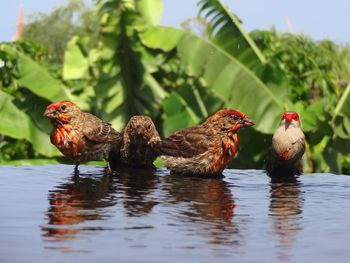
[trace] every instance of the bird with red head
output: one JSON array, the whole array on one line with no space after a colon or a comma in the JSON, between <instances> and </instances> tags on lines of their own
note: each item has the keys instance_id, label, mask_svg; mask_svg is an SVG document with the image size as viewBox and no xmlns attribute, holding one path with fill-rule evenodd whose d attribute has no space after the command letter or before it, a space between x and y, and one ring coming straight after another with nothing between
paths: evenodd
<instances>
[{"instance_id":1,"label":"bird with red head","mask_svg":"<svg viewBox=\"0 0 350 263\"><path fill-rule=\"evenodd\" d=\"M173 134L167 138L156 143L155 148L165 161L165 166L169 169L172 174L197 175L215 175L213 176L221 175L223 171L232 161L238 150L238 137L237 133L240 128L245 128L254 125L254 122L249 119L245 114L237 110L229 109L221 109L213 115L208 118L205 122L199 125L181 130Z\"/></svg>"},{"instance_id":2,"label":"bird with red head","mask_svg":"<svg viewBox=\"0 0 350 263\"><path fill-rule=\"evenodd\" d=\"M274 134L272 139L271 156L271 161L269 165L267 170L268 174L272 177L281 176L292 176L299 173L300 162L305 150L305 137L300 124L300 119L298 113L291 111L286 111L282 116L281 122L279 127Z\"/></svg>"},{"instance_id":3,"label":"bird with red head","mask_svg":"<svg viewBox=\"0 0 350 263\"><path fill-rule=\"evenodd\" d=\"M52 144L56 146L63 155L75 161L76 164L75 169L77 172L80 162L99 160L107 160L108 172L111 172L108 160L111 152L117 152L119 155L120 143L122 139L121 134L113 129L110 124L103 121L92 114L81 111L77 105L69 101L58 101L47 106L43 116L47 117L51 122L53 127L50 138Z\"/></svg>"}]
</instances>

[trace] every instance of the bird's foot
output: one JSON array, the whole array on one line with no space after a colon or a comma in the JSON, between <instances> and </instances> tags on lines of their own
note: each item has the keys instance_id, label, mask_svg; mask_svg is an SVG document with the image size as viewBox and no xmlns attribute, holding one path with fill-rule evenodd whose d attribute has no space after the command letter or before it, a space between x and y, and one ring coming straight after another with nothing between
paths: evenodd
<instances>
[{"instance_id":1,"label":"bird's foot","mask_svg":"<svg viewBox=\"0 0 350 263\"><path fill-rule=\"evenodd\" d=\"M113 173L110 165L108 161L105 163L107 164L105 168L105 174L108 175L112 175L112 173Z\"/></svg>"},{"instance_id":2,"label":"bird's foot","mask_svg":"<svg viewBox=\"0 0 350 263\"><path fill-rule=\"evenodd\" d=\"M74 170L74 174L77 175L79 175L79 171L80 172L78 168L79 164L78 162L75 166Z\"/></svg>"}]
</instances>

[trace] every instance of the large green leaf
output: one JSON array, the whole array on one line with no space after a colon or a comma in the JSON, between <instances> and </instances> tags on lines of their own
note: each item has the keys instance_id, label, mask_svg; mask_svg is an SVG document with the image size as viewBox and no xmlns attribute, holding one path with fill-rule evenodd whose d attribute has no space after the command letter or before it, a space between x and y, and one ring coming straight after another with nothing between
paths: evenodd
<instances>
[{"instance_id":1,"label":"large green leaf","mask_svg":"<svg viewBox=\"0 0 350 263\"><path fill-rule=\"evenodd\" d=\"M343 139L350 138L350 84L348 84L334 110L332 122L334 127L334 131L336 135Z\"/></svg>"},{"instance_id":2,"label":"large green leaf","mask_svg":"<svg viewBox=\"0 0 350 263\"><path fill-rule=\"evenodd\" d=\"M258 78L249 68L214 44L200 38L190 33L183 32L183 36L180 39L177 45L178 54L181 60L187 69L189 74L203 78L208 88L219 98L225 102L225 107L240 109L256 122L255 130L265 133L273 133L277 126L282 112L284 111L284 105L289 102L282 93L275 93ZM163 41L167 35L175 34L179 34L179 30L168 27L163 27L162 31L166 34L158 38L158 44L152 38L152 45L161 46L164 42L167 46L167 41ZM159 32L156 26L146 29L151 31L155 30ZM149 31L147 34L141 36L145 38L153 34ZM147 43L147 39L143 39Z\"/></svg>"},{"instance_id":3,"label":"large green leaf","mask_svg":"<svg viewBox=\"0 0 350 263\"><path fill-rule=\"evenodd\" d=\"M127 2L113 1L108 1L98 10L102 12L108 8L108 16L101 15L101 30L103 34L102 42L98 51L99 60L97 61L99 77L95 89L100 116L111 123L118 129L122 128L131 116L139 114L148 115L154 118L159 117L162 102L167 94L152 74L156 68L150 65L157 63L157 58L153 58L148 52L140 43L137 34L137 29L140 25L142 18L134 5L123 5ZM147 9L152 7L152 2L146 1L137 1L134 3L139 4L138 8L144 8L150 15L152 11ZM114 9L109 9L108 4L114 3ZM156 0L153 4L157 6ZM146 57L148 61L144 61Z\"/></svg>"},{"instance_id":4,"label":"large green leaf","mask_svg":"<svg viewBox=\"0 0 350 263\"><path fill-rule=\"evenodd\" d=\"M198 124L203 120L209 115L213 114L217 109L222 107L223 103L222 100L219 99L202 87L191 86L186 83L175 91L165 100L163 108L163 117L164 121L163 125L164 135L167 136L172 133L178 130Z\"/></svg>"},{"instance_id":5,"label":"large green leaf","mask_svg":"<svg viewBox=\"0 0 350 263\"><path fill-rule=\"evenodd\" d=\"M164 132L165 136L169 136L172 133L183 128L195 125L201 120L195 113L190 106L178 93L174 92L164 101Z\"/></svg>"},{"instance_id":6,"label":"large green leaf","mask_svg":"<svg viewBox=\"0 0 350 263\"><path fill-rule=\"evenodd\" d=\"M160 22L163 11L163 5L162 0L137 0L135 1L137 10L141 13L143 17L149 24L158 25Z\"/></svg>"},{"instance_id":7,"label":"large green leaf","mask_svg":"<svg viewBox=\"0 0 350 263\"><path fill-rule=\"evenodd\" d=\"M266 133L271 133L275 130L283 108L283 98L279 98L255 75L246 67L237 60L223 52L214 45L199 38L193 35L187 34L180 41L178 47L179 54L184 62L195 75L202 76L211 90L220 98L226 102L226 107L235 108L243 111L256 122L256 129L261 132ZM207 54L205 57L201 54Z\"/></svg>"},{"instance_id":8,"label":"large green leaf","mask_svg":"<svg viewBox=\"0 0 350 263\"><path fill-rule=\"evenodd\" d=\"M58 155L58 151L51 145L49 137L47 133L45 133L37 127L31 118L23 111L18 108L15 104L14 98L6 93L0 91L0 118L2 122L0 126L0 133L13 138L20 139L25 139L32 143L33 147L37 152L46 156L50 157Z\"/></svg>"},{"instance_id":9,"label":"large green leaf","mask_svg":"<svg viewBox=\"0 0 350 263\"><path fill-rule=\"evenodd\" d=\"M47 68L38 64L29 57L19 52L18 53L18 83L23 87L28 89L35 94L50 101L66 100L70 98L68 90L65 87L60 81L52 77Z\"/></svg>"},{"instance_id":10,"label":"large green leaf","mask_svg":"<svg viewBox=\"0 0 350 263\"><path fill-rule=\"evenodd\" d=\"M344 114L345 115L350 119L350 84L348 84L348 85L344 91L339 101L334 110L334 117L340 114Z\"/></svg>"},{"instance_id":11,"label":"large green leaf","mask_svg":"<svg viewBox=\"0 0 350 263\"><path fill-rule=\"evenodd\" d=\"M150 30L142 30L142 28L138 29L140 30L141 42L142 40L143 44L150 48L156 49L160 49L166 52L168 52L175 48L179 41L182 36L185 32L180 30L172 30L168 27L164 27L158 26L156 27L152 27L152 29Z\"/></svg>"},{"instance_id":12,"label":"large green leaf","mask_svg":"<svg viewBox=\"0 0 350 263\"><path fill-rule=\"evenodd\" d=\"M51 101L55 101L60 100L69 99L69 94L61 82L52 77L46 68L38 64L24 54L19 53L18 60L19 70L19 74L18 83L23 87L28 89L35 94L43 98L45 98Z\"/></svg>"},{"instance_id":13,"label":"large green leaf","mask_svg":"<svg viewBox=\"0 0 350 263\"><path fill-rule=\"evenodd\" d=\"M26 138L29 136L27 128L28 120L26 115L22 111L18 110L16 106L13 103L13 97L2 91L0 91L0 116L1 122L0 129L0 133L13 138L22 139Z\"/></svg>"},{"instance_id":14,"label":"large green leaf","mask_svg":"<svg viewBox=\"0 0 350 263\"><path fill-rule=\"evenodd\" d=\"M200 8L200 14L204 16L208 23L208 31L210 39L216 46L224 50L229 54L233 56L243 63L243 64L251 69L254 69L260 66L266 62L266 60L261 52L249 35L243 28L241 23L237 17L219 0L200 0L198 4Z\"/></svg>"},{"instance_id":15,"label":"large green leaf","mask_svg":"<svg viewBox=\"0 0 350 263\"><path fill-rule=\"evenodd\" d=\"M103 100L105 104L105 110L102 114L102 117L110 122L116 129L121 130L124 126L131 116L140 114L145 115L149 115L154 117L159 114L159 108L165 97L166 93L149 73L144 76L144 81L145 85L142 85L136 93L130 94L126 87L122 86L120 81L110 81L110 86L108 90L111 96L104 96ZM100 85L97 89L101 89Z\"/></svg>"},{"instance_id":16,"label":"large green leaf","mask_svg":"<svg viewBox=\"0 0 350 263\"><path fill-rule=\"evenodd\" d=\"M83 45L79 42L79 37L75 36L68 42L64 57L63 72L63 78L66 80L83 79L87 79L89 76L89 61L87 53L85 50Z\"/></svg>"}]
</instances>

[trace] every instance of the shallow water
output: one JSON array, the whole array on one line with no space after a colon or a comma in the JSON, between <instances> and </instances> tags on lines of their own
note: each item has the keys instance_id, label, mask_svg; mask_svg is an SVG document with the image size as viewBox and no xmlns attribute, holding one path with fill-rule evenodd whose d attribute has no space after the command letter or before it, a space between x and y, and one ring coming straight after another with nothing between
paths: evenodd
<instances>
[{"instance_id":1,"label":"shallow water","mask_svg":"<svg viewBox=\"0 0 350 263\"><path fill-rule=\"evenodd\" d=\"M0 167L0 198L1 202L0 233L0 262L98 262L203 262L349 262L350 220L350 177L327 174L310 174L299 177L296 181L284 182L272 182L262 170L226 170L223 178L218 179L169 176L166 170L151 172L141 170L123 170L110 177L103 175L103 168L94 166L80 166L80 176L73 176L73 165L48 165L44 166L11 167L7 166Z\"/></svg>"}]
</instances>

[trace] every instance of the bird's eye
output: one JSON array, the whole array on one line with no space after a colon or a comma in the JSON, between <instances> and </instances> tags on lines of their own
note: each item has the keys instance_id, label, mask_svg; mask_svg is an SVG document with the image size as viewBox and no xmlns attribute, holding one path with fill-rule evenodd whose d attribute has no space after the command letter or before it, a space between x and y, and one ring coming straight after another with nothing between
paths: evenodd
<instances>
[{"instance_id":1,"label":"bird's eye","mask_svg":"<svg viewBox=\"0 0 350 263\"><path fill-rule=\"evenodd\" d=\"M63 104L60 108L61 111L65 111L67 108L67 106Z\"/></svg>"},{"instance_id":2,"label":"bird's eye","mask_svg":"<svg viewBox=\"0 0 350 263\"><path fill-rule=\"evenodd\" d=\"M234 115L233 118L234 121L236 121L240 118L238 116Z\"/></svg>"}]
</instances>

